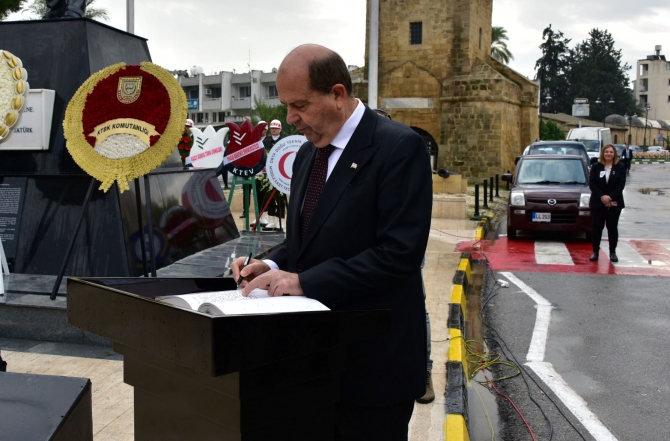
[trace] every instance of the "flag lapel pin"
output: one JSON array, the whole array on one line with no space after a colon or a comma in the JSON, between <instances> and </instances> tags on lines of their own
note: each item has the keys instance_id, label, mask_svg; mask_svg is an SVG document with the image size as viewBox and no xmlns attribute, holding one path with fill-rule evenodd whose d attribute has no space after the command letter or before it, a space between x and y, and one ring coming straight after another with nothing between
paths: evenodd
<instances>
[{"instance_id":1,"label":"flag lapel pin","mask_svg":"<svg viewBox=\"0 0 670 441\"><path fill-rule=\"evenodd\" d=\"M352 169L357 169L357 165L356 163L352 163L351 166Z\"/></svg>"}]
</instances>

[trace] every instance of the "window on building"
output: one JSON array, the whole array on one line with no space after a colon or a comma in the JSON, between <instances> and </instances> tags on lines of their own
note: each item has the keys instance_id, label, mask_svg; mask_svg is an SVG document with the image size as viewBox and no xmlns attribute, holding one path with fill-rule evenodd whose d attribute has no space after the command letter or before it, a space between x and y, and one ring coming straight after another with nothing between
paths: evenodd
<instances>
[{"instance_id":1,"label":"window on building","mask_svg":"<svg viewBox=\"0 0 670 441\"><path fill-rule=\"evenodd\" d=\"M219 122L224 122L225 120L225 112L218 112L218 116Z\"/></svg>"},{"instance_id":2,"label":"window on building","mask_svg":"<svg viewBox=\"0 0 670 441\"><path fill-rule=\"evenodd\" d=\"M639 101L641 106L646 106L647 102L648 104L648 99L647 95L640 95L639 97Z\"/></svg>"},{"instance_id":3,"label":"window on building","mask_svg":"<svg viewBox=\"0 0 670 441\"><path fill-rule=\"evenodd\" d=\"M670 102L670 94L668 97L668 102Z\"/></svg>"},{"instance_id":4,"label":"window on building","mask_svg":"<svg viewBox=\"0 0 670 441\"><path fill-rule=\"evenodd\" d=\"M240 98L246 98L251 96L251 86L240 86L239 89L239 94Z\"/></svg>"},{"instance_id":5,"label":"window on building","mask_svg":"<svg viewBox=\"0 0 670 441\"><path fill-rule=\"evenodd\" d=\"M479 28L479 48L481 51L482 47L482 28Z\"/></svg>"},{"instance_id":6,"label":"window on building","mask_svg":"<svg viewBox=\"0 0 670 441\"><path fill-rule=\"evenodd\" d=\"M616 133L614 136L614 143L617 144L618 144L618 136Z\"/></svg>"},{"instance_id":7,"label":"window on building","mask_svg":"<svg viewBox=\"0 0 670 441\"><path fill-rule=\"evenodd\" d=\"M212 114L212 122L215 123L217 122L217 114L218 113L214 112Z\"/></svg>"},{"instance_id":8,"label":"window on building","mask_svg":"<svg viewBox=\"0 0 670 441\"><path fill-rule=\"evenodd\" d=\"M196 122L198 123L202 123L203 121L203 113L197 113L196 116Z\"/></svg>"},{"instance_id":9,"label":"window on building","mask_svg":"<svg viewBox=\"0 0 670 441\"><path fill-rule=\"evenodd\" d=\"M190 96L189 94L190 99L197 99L199 98L198 93L198 89L191 89L189 92Z\"/></svg>"},{"instance_id":10,"label":"window on building","mask_svg":"<svg viewBox=\"0 0 670 441\"><path fill-rule=\"evenodd\" d=\"M269 86L268 95L270 97L277 97L278 95L276 85L271 85Z\"/></svg>"},{"instance_id":11,"label":"window on building","mask_svg":"<svg viewBox=\"0 0 670 441\"><path fill-rule=\"evenodd\" d=\"M410 25L410 45L422 45L422 22L411 22Z\"/></svg>"},{"instance_id":12,"label":"window on building","mask_svg":"<svg viewBox=\"0 0 670 441\"><path fill-rule=\"evenodd\" d=\"M646 75L648 72L648 64L642 64L638 67L640 68L639 73L640 76Z\"/></svg>"},{"instance_id":13,"label":"window on building","mask_svg":"<svg viewBox=\"0 0 670 441\"><path fill-rule=\"evenodd\" d=\"M211 98L221 98L221 87L212 87L210 88L211 92Z\"/></svg>"},{"instance_id":14,"label":"window on building","mask_svg":"<svg viewBox=\"0 0 670 441\"><path fill-rule=\"evenodd\" d=\"M666 70L670 70L670 62L666 62Z\"/></svg>"}]
</instances>

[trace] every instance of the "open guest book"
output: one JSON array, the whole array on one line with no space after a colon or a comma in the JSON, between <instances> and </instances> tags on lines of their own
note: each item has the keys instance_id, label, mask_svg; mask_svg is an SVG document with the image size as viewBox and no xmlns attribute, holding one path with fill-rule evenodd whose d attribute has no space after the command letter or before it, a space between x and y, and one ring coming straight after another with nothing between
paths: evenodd
<instances>
[{"instance_id":1,"label":"open guest book","mask_svg":"<svg viewBox=\"0 0 670 441\"><path fill-rule=\"evenodd\" d=\"M318 301L302 296L289 296L269 297L267 290L255 289L246 297L242 295L242 290L217 291L159 297L155 299L183 308L188 309L215 316L230 315L269 314L291 312L318 311L326 311L330 309Z\"/></svg>"}]
</instances>

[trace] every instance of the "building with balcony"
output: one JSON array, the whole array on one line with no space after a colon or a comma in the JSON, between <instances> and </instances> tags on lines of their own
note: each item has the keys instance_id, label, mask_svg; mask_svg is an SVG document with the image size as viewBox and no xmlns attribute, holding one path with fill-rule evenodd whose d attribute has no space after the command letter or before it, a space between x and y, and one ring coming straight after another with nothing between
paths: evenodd
<instances>
[{"instance_id":1,"label":"building with balcony","mask_svg":"<svg viewBox=\"0 0 670 441\"><path fill-rule=\"evenodd\" d=\"M665 56L661 54L662 46L658 45L655 48L655 54L647 56L646 59L638 60L637 64L636 77L634 84L634 91L636 100L642 108L650 106L648 118L652 120L660 120L670 123L670 62L667 61Z\"/></svg>"},{"instance_id":2,"label":"building with balcony","mask_svg":"<svg viewBox=\"0 0 670 441\"><path fill-rule=\"evenodd\" d=\"M271 106L280 105L276 87L276 68L270 72L265 72L258 70L253 70L249 73L240 74L233 72L223 71L213 75L205 75L199 71L190 77L179 76L178 80L184 91L188 100L188 117L194 121L197 127L215 126L221 126L228 122L241 122L250 118L251 110L256 107L256 101Z\"/></svg>"}]
</instances>

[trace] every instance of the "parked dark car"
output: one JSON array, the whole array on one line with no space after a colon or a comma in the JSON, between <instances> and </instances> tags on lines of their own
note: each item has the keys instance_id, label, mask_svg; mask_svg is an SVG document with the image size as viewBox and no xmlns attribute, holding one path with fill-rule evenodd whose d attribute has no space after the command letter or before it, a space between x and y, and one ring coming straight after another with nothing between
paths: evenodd
<instances>
[{"instance_id":1,"label":"parked dark car","mask_svg":"<svg viewBox=\"0 0 670 441\"><path fill-rule=\"evenodd\" d=\"M550 154L567 155L577 155L582 156L588 167L590 160L586 148L582 142L570 141L539 141L530 145L524 153L524 155Z\"/></svg>"},{"instance_id":2,"label":"parked dark car","mask_svg":"<svg viewBox=\"0 0 670 441\"><path fill-rule=\"evenodd\" d=\"M581 155L554 155L530 155L522 156L517 165L515 176L504 174L501 180L513 183L510 193L507 222L507 235L509 239L516 239L517 230L571 231L584 232L587 240L591 240L592 224L589 202L591 194L588 184L587 164Z\"/></svg>"}]
</instances>

